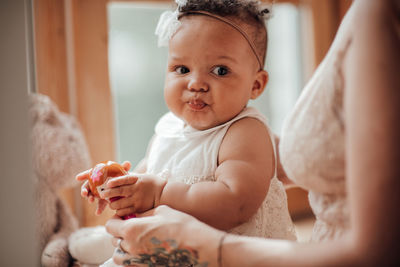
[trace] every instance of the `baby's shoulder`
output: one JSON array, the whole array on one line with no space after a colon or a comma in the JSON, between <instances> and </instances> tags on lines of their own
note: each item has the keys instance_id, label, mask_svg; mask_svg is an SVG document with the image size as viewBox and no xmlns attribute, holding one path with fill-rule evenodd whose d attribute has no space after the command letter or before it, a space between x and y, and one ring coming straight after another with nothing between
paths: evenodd
<instances>
[{"instance_id":1,"label":"baby's shoulder","mask_svg":"<svg viewBox=\"0 0 400 267\"><path fill-rule=\"evenodd\" d=\"M255 117L244 117L232 123L229 128L227 132L228 135L229 131L232 134L236 133L238 134L245 135L252 134L254 131L266 134L268 135L269 134L268 127L266 123Z\"/></svg>"},{"instance_id":2,"label":"baby's shoulder","mask_svg":"<svg viewBox=\"0 0 400 267\"><path fill-rule=\"evenodd\" d=\"M270 178L274 170L273 165L275 154L275 150L273 140L266 125L258 119L250 117L246 117L239 120L232 124L226 133L219 148L218 159L218 163L221 164L225 162L229 162L239 164L239 166L247 166L265 176ZM271 168L267 168L264 166L271 166Z\"/></svg>"},{"instance_id":3,"label":"baby's shoulder","mask_svg":"<svg viewBox=\"0 0 400 267\"><path fill-rule=\"evenodd\" d=\"M258 119L253 117L245 117L238 120L231 124L225 135L220 148L220 152L224 152L225 150L229 150L229 151L233 149L238 151L241 150L263 150L266 152L272 149L273 145L269 130L266 124Z\"/></svg>"}]
</instances>

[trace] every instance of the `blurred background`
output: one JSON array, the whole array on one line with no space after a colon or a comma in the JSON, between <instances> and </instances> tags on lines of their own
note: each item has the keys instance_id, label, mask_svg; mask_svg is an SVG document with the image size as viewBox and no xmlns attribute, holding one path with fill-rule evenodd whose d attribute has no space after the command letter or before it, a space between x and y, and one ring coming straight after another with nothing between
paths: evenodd
<instances>
[{"instance_id":1,"label":"blurred background","mask_svg":"<svg viewBox=\"0 0 400 267\"><path fill-rule=\"evenodd\" d=\"M167 111L163 98L163 86L166 62L166 48L158 48L154 31L160 13L167 9L174 8L174 1L168 0L146 1L124 0L7 0L1 1L2 37L2 87L1 92L2 108L11 107L0 113L13 116L2 116L2 125L10 125L19 114L23 117L27 92L36 92L47 95L57 104L61 111L74 115L79 120L87 141L93 163L108 160L130 160L134 165L143 157L147 144L153 133L153 127L159 117ZM269 39L266 70L271 74L267 89L260 98L250 104L259 108L267 117L274 132L279 135L283 119L294 104L303 87L328 50L342 18L351 4L351 0L275 0L272 17L268 22ZM68 203L82 226L102 225L113 213L109 210L101 216L94 216L94 206L81 199L78 186L59 192ZM289 189L288 194L289 207L293 219L304 229L306 240L312 219L305 192L300 189ZM2 159L9 157L10 150L18 147L8 142L14 128L10 128L2 132ZM18 82L19 91L12 89L11 82ZM10 72L14 66L17 71ZM22 142L27 137L21 136Z\"/></svg>"}]
</instances>

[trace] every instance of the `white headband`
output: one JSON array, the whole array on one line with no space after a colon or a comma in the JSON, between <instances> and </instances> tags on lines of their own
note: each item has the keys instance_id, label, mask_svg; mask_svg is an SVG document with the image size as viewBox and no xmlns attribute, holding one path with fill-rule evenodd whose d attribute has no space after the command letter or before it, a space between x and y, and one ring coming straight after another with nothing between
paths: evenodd
<instances>
[{"instance_id":1,"label":"white headband","mask_svg":"<svg viewBox=\"0 0 400 267\"><path fill-rule=\"evenodd\" d=\"M209 12L203 11L191 11L180 13L177 8L174 12L170 11L166 11L161 14L160 18L155 31L155 34L158 35L158 46L168 46L169 41L176 32L181 25L180 18L186 15L195 14L203 15L212 17L225 23L229 25L238 31L246 40L250 46L259 63L260 69L263 69L264 63L260 56L257 52L256 47L253 41L249 37L243 29L235 23L230 20L226 18ZM178 6L186 4L186 0L176 0ZM271 8L270 11L266 19L269 19L271 16Z\"/></svg>"}]
</instances>

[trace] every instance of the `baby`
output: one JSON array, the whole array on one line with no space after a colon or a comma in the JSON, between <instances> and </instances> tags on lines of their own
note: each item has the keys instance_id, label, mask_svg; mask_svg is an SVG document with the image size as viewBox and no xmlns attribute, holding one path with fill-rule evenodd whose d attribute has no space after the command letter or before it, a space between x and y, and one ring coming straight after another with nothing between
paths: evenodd
<instances>
[{"instance_id":1,"label":"baby","mask_svg":"<svg viewBox=\"0 0 400 267\"><path fill-rule=\"evenodd\" d=\"M145 211L161 205L166 205L189 214L214 227L236 234L292 240L296 239L293 225L288 212L285 191L276 176L276 154L274 140L264 116L254 108L246 107L250 99L255 99L261 95L268 81L268 74L264 69L267 41L267 32L263 16L269 11L261 9L258 1L231 0L188 0L177 1L178 7L175 12L166 12L161 17L156 32L159 37L159 44L169 45L168 62L164 91L165 101L170 111L160 119L155 128L155 134L150 143L145 157L132 173L108 181L106 190L99 193L103 199L119 196L125 197L108 204L120 216ZM82 186L82 195L92 201L93 197L86 183ZM77 180L88 179L89 170L78 175ZM99 199L98 214L103 210L107 202ZM124 166L128 171L130 164L125 162Z\"/></svg>"}]
</instances>

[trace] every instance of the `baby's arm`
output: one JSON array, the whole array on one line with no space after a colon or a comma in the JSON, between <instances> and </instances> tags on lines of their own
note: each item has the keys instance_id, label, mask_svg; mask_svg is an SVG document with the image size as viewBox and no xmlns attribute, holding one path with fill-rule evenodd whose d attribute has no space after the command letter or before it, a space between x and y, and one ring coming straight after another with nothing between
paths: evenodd
<instances>
[{"instance_id":1,"label":"baby's arm","mask_svg":"<svg viewBox=\"0 0 400 267\"><path fill-rule=\"evenodd\" d=\"M191 185L180 182L169 182L155 175L145 174L131 174L110 180L106 185L111 189L101 192L102 197L124 196L125 197L110 204L111 209L117 210L117 215L122 216L136 212L141 212L160 205L166 205L190 214L207 223L220 229L229 229L246 221L254 214L264 199L268 191L270 180L273 175L275 166L273 148L267 129L260 121L250 118L245 118L233 124L226 134L220 148L219 155L219 165L215 174L216 182L202 182Z\"/></svg>"},{"instance_id":2,"label":"baby's arm","mask_svg":"<svg viewBox=\"0 0 400 267\"><path fill-rule=\"evenodd\" d=\"M221 145L219 153L219 165L216 171L216 182L203 182L190 185L174 182L168 182L162 192L159 204L164 204L192 215L212 226L225 230L236 226L248 220L258 209L268 192L270 180L274 173L274 155L271 140L264 124L254 118L245 118L234 123L227 132Z\"/></svg>"}]
</instances>

